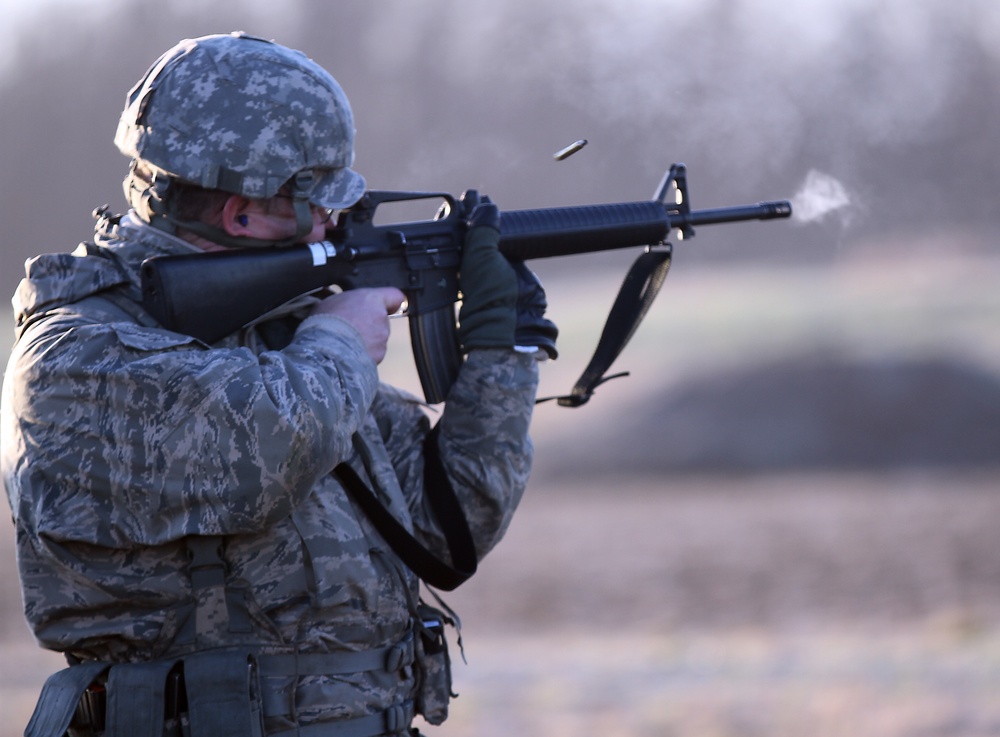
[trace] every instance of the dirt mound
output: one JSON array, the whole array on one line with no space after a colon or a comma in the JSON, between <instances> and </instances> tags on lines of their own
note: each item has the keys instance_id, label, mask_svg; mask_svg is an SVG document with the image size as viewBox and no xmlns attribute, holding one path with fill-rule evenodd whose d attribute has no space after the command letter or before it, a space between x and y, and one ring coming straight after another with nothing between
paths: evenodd
<instances>
[{"instance_id":1,"label":"dirt mound","mask_svg":"<svg viewBox=\"0 0 1000 737\"><path fill-rule=\"evenodd\" d=\"M905 467L926 468L984 467L1000 464L1000 378L975 367L947 360L854 362L841 358L819 357L768 363L727 374L695 378L668 389L626 412L605 432L543 460L546 472L582 476L623 468L651 475L681 471L865 470Z\"/></svg>"}]
</instances>

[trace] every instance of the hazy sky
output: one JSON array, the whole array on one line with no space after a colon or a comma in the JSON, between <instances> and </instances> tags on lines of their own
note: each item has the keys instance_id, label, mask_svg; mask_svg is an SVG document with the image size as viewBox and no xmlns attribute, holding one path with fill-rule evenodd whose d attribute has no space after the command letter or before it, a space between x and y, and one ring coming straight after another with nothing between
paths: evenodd
<instances>
[{"instance_id":1,"label":"hazy sky","mask_svg":"<svg viewBox=\"0 0 1000 737\"><path fill-rule=\"evenodd\" d=\"M0 44L0 73L5 73L15 61L20 49L16 41L19 34L27 27L43 22L49 13L78 13L82 11L99 15L108 11L116 0L0 0L0 25L6 37L5 43ZM16 38L10 39L11 33Z\"/></svg>"}]
</instances>

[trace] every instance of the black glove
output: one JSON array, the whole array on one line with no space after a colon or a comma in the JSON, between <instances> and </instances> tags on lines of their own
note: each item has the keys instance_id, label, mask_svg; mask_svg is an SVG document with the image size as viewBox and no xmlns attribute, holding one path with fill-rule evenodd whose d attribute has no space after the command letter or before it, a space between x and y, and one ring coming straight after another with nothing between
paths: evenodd
<instances>
[{"instance_id":1,"label":"black glove","mask_svg":"<svg viewBox=\"0 0 1000 737\"><path fill-rule=\"evenodd\" d=\"M480 199L478 193L470 190L463 195L463 202L470 211L460 269L459 284L463 297L459 315L459 338L465 352L475 348L512 348L515 344L515 330L517 323L518 279L514 270L498 249L500 237L500 214L498 208L486 196Z\"/></svg>"},{"instance_id":2,"label":"black glove","mask_svg":"<svg viewBox=\"0 0 1000 737\"><path fill-rule=\"evenodd\" d=\"M547 302L545 292L536 274L531 271L523 261L509 261L517 277L518 288L517 305L517 318L515 332L515 345L541 349L553 360L557 358L556 340L558 336L558 326L544 316L547 308Z\"/></svg>"}]
</instances>

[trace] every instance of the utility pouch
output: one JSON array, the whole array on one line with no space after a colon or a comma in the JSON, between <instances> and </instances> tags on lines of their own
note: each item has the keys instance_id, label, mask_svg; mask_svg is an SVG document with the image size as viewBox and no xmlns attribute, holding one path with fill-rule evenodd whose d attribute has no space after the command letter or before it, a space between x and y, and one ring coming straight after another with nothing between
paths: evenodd
<instances>
[{"instance_id":1,"label":"utility pouch","mask_svg":"<svg viewBox=\"0 0 1000 737\"><path fill-rule=\"evenodd\" d=\"M191 727L190 737L260 737L264 734L259 673L255 659L244 652L220 653L209 651L186 656L184 664L187 697Z\"/></svg>"},{"instance_id":2,"label":"utility pouch","mask_svg":"<svg viewBox=\"0 0 1000 737\"><path fill-rule=\"evenodd\" d=\"M165 692L168 674L174 668L175 662L161 660L144 663L129 663L115 664L110 668L106 688L104 737L136 737L140 735L156 735L164 733L164 714Z\"/></svg>"},{"instance_id":3,"label":"utility pouch","mask_svg":"<svg viewBox=\"0 0 1000 737\"><path fill-rule=\"evenodd\" d=\"M415 711L422 716L429 724L440 725L447 718L449 700L457 695L452 692L451 664L444 629L446 624L451 624L452 620L441 611L422 603L418 608L418 619L415 625L415 655L419 681L415 702Z\"/></svg>"}]
</instances>

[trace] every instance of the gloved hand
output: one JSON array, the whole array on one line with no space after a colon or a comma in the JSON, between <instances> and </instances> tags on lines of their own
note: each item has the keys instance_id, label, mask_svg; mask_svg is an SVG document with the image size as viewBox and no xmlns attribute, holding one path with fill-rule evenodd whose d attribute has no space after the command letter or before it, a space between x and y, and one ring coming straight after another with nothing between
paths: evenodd
<instances>
[{"instance_id":1,"label":"gloved hand","mask_svg":"<svg viewBox=\"0 0 1000 737\"><path fill-rule=\"evenodd\" d=\"M531 347L544 350L550 359L555 359L559 356L555 345L558 335L558 326L544 316L547 308L546 295L537 275L532 272L523 261L509 261L517 277L518 288L517 307L517 318L515 332L515 345L521 347Z\"/></svg>"},{"instance_id":2,"label":"gloved hand","mask_svg":"<svg viewBox=\"0 0 1000 737\"><path fill-rule=\"evenodd\" d=\"M463 297L459 315L459 339L465 352L476 348L512 348L515 344L515 332L517 321L518 280L514 269L498 249L500 234L500 214L498 208L486 196L480 199L478 193L470 190L463 195L463 201L470 210L459 276L459 284Z\"/></svg>"}]
</instances>

